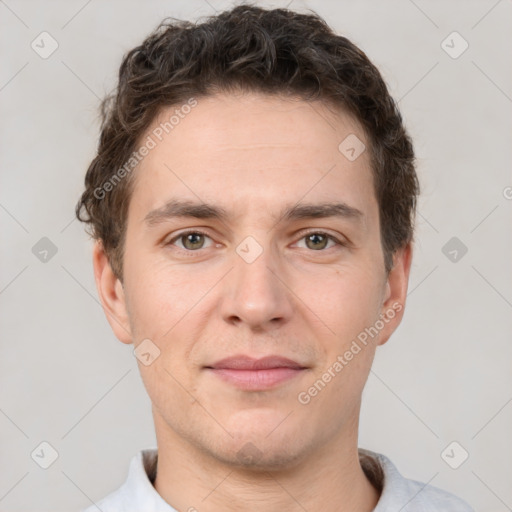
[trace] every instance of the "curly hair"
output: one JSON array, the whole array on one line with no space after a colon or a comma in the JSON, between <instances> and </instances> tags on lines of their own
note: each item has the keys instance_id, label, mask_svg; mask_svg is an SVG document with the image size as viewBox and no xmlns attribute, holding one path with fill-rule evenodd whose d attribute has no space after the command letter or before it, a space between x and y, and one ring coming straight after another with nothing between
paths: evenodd
<instances>
[{"instance_id":1,"label":"curly hair","mask_svg":"<svg viewBox=\"0 0 512 512\"><path fill-rule=\"evenodd\" d=\"M103 100L101 109L102 123L97 155L90 164L85 177L85 189L76 207L76 217L90 227L89 234L102 243L114 273L122 282L124 242L129 201L132 192L133 174L126 171L126 165L149 126L163 108L187 103L192 98L204 97L221 92L243 91L294 96L306 101L318 100L340 107L355 117L363 128L368 141L375 193L379 208L381 240L386 272L393 268L393 254L412 240L419 183L416 175L412 142L403 124L401 115L380 73L363 51L346 38L334 33L322 18L315 14L302 14L286 9L266 9L250 5L239 5L229 10L196 23L167 18L143 42L125 55L120 68L117 89ZM113 185L116 173L126 177Z\"/></svg>"}]
</instances>

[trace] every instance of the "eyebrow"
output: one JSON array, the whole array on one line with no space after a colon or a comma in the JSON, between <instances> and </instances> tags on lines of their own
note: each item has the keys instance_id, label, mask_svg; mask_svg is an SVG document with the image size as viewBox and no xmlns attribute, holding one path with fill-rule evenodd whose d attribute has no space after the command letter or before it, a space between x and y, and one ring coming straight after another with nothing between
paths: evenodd
<instances>
[{"instance_id":1,"label":"eyebrow","mask_svg":"<svg viewBox=\"0 0 512 512\"><path fill-rule=\"evenodd\" d=\"M162 207L151 211L145 216L144 221L149 228L172 219L180 217L185 217L201 219L212 219L224 222L228 221L230 217L228 212L224 208L210 204L204 203L198 203L187 200L171 199ZM343 202L324 202L322 203L298 204L285 206L278 218L280 220L291 221L295 220L334 217L358 221L363 220L364 216L362 211Z\"/></svg>"}]
</instances>

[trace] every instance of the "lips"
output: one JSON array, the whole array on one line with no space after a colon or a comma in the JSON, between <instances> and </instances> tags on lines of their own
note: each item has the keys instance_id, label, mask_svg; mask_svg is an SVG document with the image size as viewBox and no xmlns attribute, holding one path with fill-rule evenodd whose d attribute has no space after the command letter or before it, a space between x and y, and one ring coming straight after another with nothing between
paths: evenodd
<instances>
[{"instance_id":1,"label":"lips","mask_svg":"<svg viewBox=\"0 0 512 512\"><path fill-rule=\"evenodd\" d=\"M276 368L287 368L300 369L304 368L298 363L285 357L277 356L267 356L259 359L255 359L248 356L240 355L242 356L233 356L221 360L212 365L208 368L219 369L246 370L251 370L255 371L260 370L264 370Z\"/></svg>"},{"instance_id":2,"label":"lips","mask_svg":"<svg viewBox=\"0 0 512 512\"><path fill-rule=\"evenodd\" d=\"M204 368L224 381L241 389L251 391L260 391L270 389L304 373L307 367L303 366L297 362L284 357L273 355L264 357L259 359L255 359L244 355L239 355L226 358L219 361L210 366Z\"/></svg>"}]
</instances>

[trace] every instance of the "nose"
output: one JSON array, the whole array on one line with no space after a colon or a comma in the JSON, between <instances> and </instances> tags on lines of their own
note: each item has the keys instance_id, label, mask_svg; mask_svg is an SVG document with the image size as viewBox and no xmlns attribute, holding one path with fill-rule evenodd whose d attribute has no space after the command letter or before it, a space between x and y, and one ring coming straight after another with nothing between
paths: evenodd
<instances>
[{"instance_id":1,"label":"nose","mask_svg":"<svg viewBox=\"0 0 512 512\"><path fill-rule=\"evenodd\" d=\"M286 281L282 268L279 264L277 255L273 253L269 247L265 247L259 256L253 261L244 258L242 252L233 254L233 268L223 281L224 285L221 313L224 321L233 325L247 325L251 330L266 331L271 330L283 325L289 321L292 315L292 293L287 286Z\"/></svg>"}]
</instances>

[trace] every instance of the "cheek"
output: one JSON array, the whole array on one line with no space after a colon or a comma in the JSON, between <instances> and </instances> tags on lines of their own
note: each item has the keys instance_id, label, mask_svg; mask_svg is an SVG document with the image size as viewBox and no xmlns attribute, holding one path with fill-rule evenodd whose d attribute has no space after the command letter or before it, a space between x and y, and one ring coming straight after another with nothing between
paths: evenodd
<instances>
[{"instance_id":1,"label":"cheek","mask_svg":"<svg viewBox=\"0 0 512 512\"><path fill-rule=\"evenodd\" d=\"M141 280L131 301L133 305L132 320L137 337L137 344L146 339L152 340L158 349L158 356L148 367L139 361L138 365L144 385L154 405L161 410L183 406L192 397L185 390L195 394L194 383L189 372L188 360L190 351L194 343L194 331L190 324L193 314L192 308L198 297L191 290L179 291L179 283L174 279L159 279L159 273L146 271L146 279Z\"/></svg>"},{"instance_id":2,"label":"cheek","mask_svg":"<svg viewBox=\"0 0 512 512\"><path fill-rule=\"evenodd\" d=\"M357 269L348 267L328 273L331 275L317 275L312 278L308 278L308 282L303 286L299 296L308 298L304 302L318 318L323 325L326 333L335 337L337 341L337 349L341 348L348 342L354 338L363 330L373 324L378 317L381 303L380 277L361 268Z\"/></svg>"},{"instance_id":3,"label":"cheek","mask_svg":"<svg viewBox=\"0 0 512 512\"><path fill-rule=\"evenodd\" d=\"M132 258L132 263L137 263L130 267L131 281L126 283L128 309L136 346L147 338L157 346L160 354L150 368L139 364L143 380L151 381L161 380L173 386L173 375L182 383L186 377L186 366L182 363L187 360L196 339L195 334L200 323L198 317L205 291L214 284L209 284L209 278L197 278L192 270L177 266L173 267L158 261L153 262L148 258L146 262L142 256Z\"/></svg>"},{"instance_id":4,"label":"cheek","mask_svg":"<svg viewBox=\"0 0 512 512\"><path fill-rule=\"evenodd\" d=\"M207 284L205 281L198 280L190 270L185 270L181 266L170 267L168 262L145 258L141 253L140 257L132 256L131 261L127 260L128 275L131 279L126 282L130 317L139 338L144 337L157 340L171 336L173 331L180 326L180 321L191 311Z\"/></svg>"}]
</instances>

